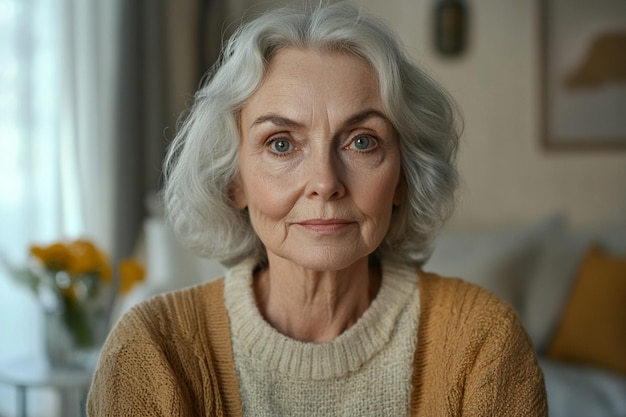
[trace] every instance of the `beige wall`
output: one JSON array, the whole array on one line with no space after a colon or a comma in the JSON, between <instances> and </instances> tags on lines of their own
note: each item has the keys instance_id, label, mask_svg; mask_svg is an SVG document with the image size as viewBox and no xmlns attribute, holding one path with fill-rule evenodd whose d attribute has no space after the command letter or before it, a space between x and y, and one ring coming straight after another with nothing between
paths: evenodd
<instances>
[{"instance_id":1,"label":"beige wall","mask_svg":"<svg viewBox=\"0 0 626 417\"><path fill-rule=\"evenodd\" d=\"M411 54L448 88L459 104L465 119L465 131L462 141L459 163L464 183L459 196L459 206L449 226L459 228L492 227L530 222L556 211L563 211L574 227L602 227L626 224L626 151L599 152L593 151L547 152L542 147L540 138L539 35L537 1L495 0L475 0L467 2L470 9L470 47L461 59L443 59L435 54L432 45L432 21L434 0L356 0L367 10L383 18L395 28Z\"/></svg>"}]
</instances>

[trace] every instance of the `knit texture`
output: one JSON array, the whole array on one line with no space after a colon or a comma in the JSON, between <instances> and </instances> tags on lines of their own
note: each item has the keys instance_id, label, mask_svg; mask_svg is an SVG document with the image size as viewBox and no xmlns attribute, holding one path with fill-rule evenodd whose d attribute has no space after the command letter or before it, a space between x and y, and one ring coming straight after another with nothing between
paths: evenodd
<instances>
[{"instance_id":1,"label":"knit texture","mask_svg":"<svg viewBox=\"0 0 626 417\"><path fill-rule=\"evenodd\" d=\"M226 279L225 298L231 324L235 364L245 416L408 416L409 410L413 355L415 351L419 310L415 270L382 265L382 286L376 297L360 319L350 328L330 342L318 344L300 342L280 334L263 319L256 306L252 284L252 272L255 264L253 259L231 270Z\"/></svg>"},{"instance_id":2,"label":"knit texture","mask_svg":"<svg viewBox=\"0 0 626 417\"><path fill-rule=\"evenodd\" d=\"M548 416L544 381L530 340L512 308L488 291L458 279L449 279L426 273L420 273L419 282L421 305L418 348L415 357L411 408L413 416Z\"/></svg>"},{"instance_id":3,"label":"knit texture","mask_svg":"<svg viewBox=\"0 0 626 417\"><path fill-rule=\"evenodd\" d=\"M224 301L224 280L218 281L158 296L142 303L132 309L118 322L105 343L88 397L88 413L89 417L118 416L243 416L243 409L233 357L228 316ZM412 416L547 416L547 409L544 381L529 339L512 309L490 293L471 284L420 272L418 282L420 303L419 338L414 358L410 411ZM368 387L352 387L345 393L347 397Z\"/></svg>"}]
</instances>

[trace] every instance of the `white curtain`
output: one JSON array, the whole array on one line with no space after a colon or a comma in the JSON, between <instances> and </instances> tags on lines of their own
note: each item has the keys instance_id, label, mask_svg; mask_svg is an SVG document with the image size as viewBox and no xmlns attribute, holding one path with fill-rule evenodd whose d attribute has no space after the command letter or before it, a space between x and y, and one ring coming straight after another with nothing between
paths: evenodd
<instances>
[{"instance_id":1,"label":"white curtain","mask_svg":"<svg viewBox=\"0 0 626 417\"><path fill-rule=\"evenodd\" d=\"M116 71L118 66L115 51L119 1L53 0L0 0L0 254L13 263L24 263L30 244L83 236L93 239L107 251L111 250L113 238L113 156L116 150L112 136ZM41 312L32 295L14 282L4 269L0 267L0 363L43 355L41 339ZM0 385L0 415L14 413L14 391ZM49 403L38 400L36 394L30 396L34 415L50 415Z\"/></svg>"}]
</instances>

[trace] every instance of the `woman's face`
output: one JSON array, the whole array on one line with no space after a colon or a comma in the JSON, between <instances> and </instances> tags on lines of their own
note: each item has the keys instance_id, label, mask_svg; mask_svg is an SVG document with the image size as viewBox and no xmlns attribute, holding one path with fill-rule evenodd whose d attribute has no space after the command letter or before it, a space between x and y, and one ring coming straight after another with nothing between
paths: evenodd
<instances>
[{"instance_id":1,"label":"woman's face","mask_svg":"<svg viewBox=\"0 0 626 417\"><path fill-rule=\"evenodd\" d=\"M402 201L401 159L397 134L384 113L375 74L366 62L352 55L288 48L279 52L272 58L267 75L260 87L243 108L240 116L239 175L234 188L234 200L240 208L247 207L254 228L267 250L269 259L278 256L308 269L323 271L338 270L364 259L378 247L388 230L393 206Z\"/></svg>"}]
</instances>

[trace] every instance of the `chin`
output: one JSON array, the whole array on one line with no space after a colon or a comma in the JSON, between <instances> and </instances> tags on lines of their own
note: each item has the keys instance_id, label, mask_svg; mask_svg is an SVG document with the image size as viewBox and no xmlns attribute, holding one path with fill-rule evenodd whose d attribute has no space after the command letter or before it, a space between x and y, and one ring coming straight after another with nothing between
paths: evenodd
<instances>
[{"instance_id":1,"label":"chin","mask_svg":"<svg viewBox=\"0 0 626 417\"><path fill-rule=\"evenodd\" d=\"M373 251L360 251L353 247L349 248L340 248L330 247L314 248L307 248L301 253L287 253L279 256L284 259L306 269L316 271L339 271L350 267L360 262L368 262L369 255Z\"/></svg>"}]
</instances>

